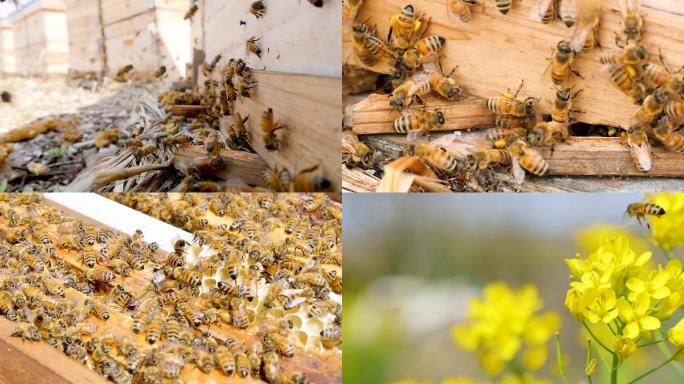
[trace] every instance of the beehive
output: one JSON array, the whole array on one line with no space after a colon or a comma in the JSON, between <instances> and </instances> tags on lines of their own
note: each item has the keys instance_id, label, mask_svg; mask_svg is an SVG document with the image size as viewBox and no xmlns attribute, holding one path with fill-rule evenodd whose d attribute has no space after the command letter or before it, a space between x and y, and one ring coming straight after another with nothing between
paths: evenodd
<instances>
[{"instance_id":1,"label":"beehive","mask_svg":"<svg viewBox=\"0 0 684 384\"><path fill-rule=\"evenodd\" d=\"M190 6L190 0L161 0L157 1L141 0L102 0L101 4L105 43L107 54L106 68L109 73L114 73L123 66L130 64L134 65L137 75L142 78L151 76L161 65L166 66L170 78L179 78L185 76L187 63L189 63L191 54L190 29L190 23L182 18Z\"/></svg>"},{"instance_id":2,"label":"beehive","mask_svg":"<svg viewBox=\"0 0 684 384\"><path fill-rule=\"evenodd\" d=\"M7 74L16 73L16 66L14 44L14 35L10 24L7 20L0 22L0 73Z\"/></svg>"},{"instance_id":3,"label":"beehive","mask_svg":"<svg viewBox=\"0 0 684 384\"><path fill-rule=\"evenodd\" d=\"M105 68L105 51L99 4L99 1L85 0L65 0L66 12L69 37L69 70L73 73L95 73L99 74L103 72Z\"/></svg>"},{"instance_id":4,"label":"beehive","mask_svg":"<svg viewBox=\"0 0 684 384\"><path fill-rule=\"evenodd\" d=\"M64 2L60 0L36 0L26 5L10 17L10 21L14 34L14 45L16 57L17 74L35 76L62 74L68 72L68 37Z\"/></svg>"}]
</instances>

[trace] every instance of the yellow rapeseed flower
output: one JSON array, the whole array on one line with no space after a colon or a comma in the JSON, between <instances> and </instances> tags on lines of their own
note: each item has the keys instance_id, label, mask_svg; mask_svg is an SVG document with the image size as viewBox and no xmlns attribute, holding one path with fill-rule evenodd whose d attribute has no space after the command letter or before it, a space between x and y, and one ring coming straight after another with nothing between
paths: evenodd
<instances>
[{"instance_id":1,"label":"yellow rapeseed flower","mask_svg":"<svg viewBox=\"0 0 684 384\"><path fill-rule=\"evenodd\" d=\"M597 224L582 229L578 231L575 237L575 241L582 253L588 254L594 251L608 238L623 236L628 239L632 249L638 254L640 254L649 250L649 243L644 239L634 234L622 225L604 224Z\"/></svg>"},{"instance_id":2,"label":"yellow rapeseed flower","mask_svg":"<svg viewBox=\"0 0 684 384\"><path fill-rule=\"evenodd\" d=\"M649 315L650 305L650 298L648 294L642 292L636 299L633 304L623 297L618 300L616 305L619 312L619 317L626 323L621 334L630 339L636 339L644 331L652 331L660 328L661 324L659 319Z\"/></svg>"},{"instance_id":3,"label":"yellow rapeseed flower","mask_svg":"<svg viewBox=\"0 0 684 384\"><path fill-rule=\"evenodd\" d=\"M668 339L672 344L676 346L677 349L675 353L677 354L677 359L680 360L684 358L684 319L682 319L672 328L668 332Z\"/></svg>"},{"instance_id":4,"label":"yellow rapeseed flower","mask_svg":"<svg viewBox=\"0 0 684 384\"><path fill-rule=\"evenodd\" d=\"M671 250L677 247L684 246L684 193L679 192L675 193L662 193L655 195L646 195L648 201L662 207L666 213L660 217L651 217L651 231L653 239L658 246L666 250Z\"/></svg>"},{"instance_id":5,"label":"yellow rapeseed flower","mask_svg":"<svg viewBox=\"0 0 684 384\"><path fill-rule=\"evenodd\" d=\"M618 356L622 359L626 359L632 355L637 349L636 343L631 339L618 335L614 337L614 350Z\"/></svg>"}]
</instances>

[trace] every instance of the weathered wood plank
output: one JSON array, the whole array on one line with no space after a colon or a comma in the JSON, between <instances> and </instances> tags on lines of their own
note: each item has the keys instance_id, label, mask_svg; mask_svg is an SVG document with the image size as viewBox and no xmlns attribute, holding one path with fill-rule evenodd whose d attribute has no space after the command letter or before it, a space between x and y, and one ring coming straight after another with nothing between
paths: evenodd
<instances>
[{"instance_id":1,"label":"weathered wood plank","mask_svg":"<svg viewBox=\"0 0 684 384\"><path fill-rule=\"evenodd\" d=\"M227 181L237 179L251 185L264 187L264 183L262 175L268 168L268 166L259 155L247 152L228 150L221 150L221 157L225 166L219 170L210 172L208 175L222 179ZM206 155L206 150L200 146L194 146L192 147L180 147L176 152L174 158L174 167L177 169L187 169L198 164L206 163L210 160Z\"/></svg>"},{"instance_id":2,"label":"weathered wood plank","mask_svg":"<svg viewBox=\"0 0 684 384\"><path fill-rule=\"evenodd\" d=\"M442 52L442 64L447 71L458 65L455 78L463 84L467 92L485 98L499 94L508 88L515 89L524 78L526 84L522 93L544 98L543 107L547 110L555 92L548 76L541 78L548 65L547 59L558 41L570 37L573 32L558 21L546 25L530 20L529 15L533 2L513 2L513 8L508 15L500 14L492 1L483 1L480 7L474 7L471 23L465 24L448 15L444 0L412 2L416 9L431 18L431 27L427 34L439 34L448 40ZM627 127L636 108L628 98L612 86L606 73L601 72L601 65L598 60L602 50L597 49L589 54L582 54L576 61L576 68L586 80L573 78L577 87L585 90L577 100L574 107L586 112L576 117L581 121L588 123ZM643 42L654 57L661 48L668 63L674 68L684 64L684 6L678 1L663 2L653 0L644 3L645 21ZM358 20L370 19L372 24L378 23L379 35L386 36L389 26L389 17L406 4L404 0L366 0L358 14ZM601 16L600 41L605 49L614 48L614 32L619 31L620 18L616 1L604 2L606 9ZM354 62L349 35L344 35L343 56Z\"/></svg>"}]
</instances>

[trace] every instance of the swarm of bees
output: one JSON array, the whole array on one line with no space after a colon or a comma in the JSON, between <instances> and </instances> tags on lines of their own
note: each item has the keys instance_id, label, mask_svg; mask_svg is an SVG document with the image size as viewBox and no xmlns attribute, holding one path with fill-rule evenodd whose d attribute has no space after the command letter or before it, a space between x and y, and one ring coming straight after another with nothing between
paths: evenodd
<instances>
[{"instance_id":1,"label":"swarm of bees","mask_svg":"<svg viewBox=\"0 0 684 384\"><path fill-rule=\"evenodd\" d=\"M184 369L198 369L203 373L265 380L274 383L307 383L306 373L285 370L280 363L312 348L340 350L341 341L341 255L340 236L341 211L324 196L293 195L289 196L215 194L204 196L187 194L175 200L167 195L114 194L110 197L193 232L194 240L173 240L173 251L164 255L158 244L147 242L141 230L128 236L65 215L62 211L45 204L38 194L4 194L0 206L0 217L7 236L0 246L0 314L16 324L13 335L32 342L43 341L116 383L181 382ZM214 334L209 328L223 330ZM210 223L207 216L218 218Z\"/></svg>"}]
</instances>

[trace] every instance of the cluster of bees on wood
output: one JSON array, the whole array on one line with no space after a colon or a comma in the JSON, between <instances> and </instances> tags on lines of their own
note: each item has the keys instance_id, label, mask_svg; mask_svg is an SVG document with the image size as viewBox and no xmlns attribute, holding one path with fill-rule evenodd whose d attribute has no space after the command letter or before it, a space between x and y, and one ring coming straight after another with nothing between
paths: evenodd
<instances>
[{"instance_id":1,"label":"cluster of bees on wood","mask_svg":"<svg viewBox=\"0 0 684 384\"><path fill-rule=\"evenodd\" d=\"M117 200L183 224L184 228L193 231L193 240L173 239L173 252L164 254L157 243L146 241L141 230L129 236L70 217L60 210L45 204L39 194L3 194L0 209L0 219L5 225L6 236L0 247L0 314L16 324L13 335L28 341L43 341L116 383L182 383L181 373L187 369L239 378L262 379L272 383L307 383L306 373L285 370L280 363L311 348L339 350L341 343L341 295L341 284L340 209L329 205L325 196L311 198L292 196L214 194L210 196L187 194L175 202L162 195L115 195ZM208 213L233 219L232 224L210 225L204 217ZM273 242L267 233L274 230L285 231L285 240ZM199 249L208 250L209 256L203 256Z\"/></svg>"},{"instance_id":2,"label":"cluster of bees on wood","mask_svg":"<svg viewBox=\"0 0 684 384\"><path fill-rule=\"evenodd\" d=\"M585 0L537 0L531 9L530 19L547 24L559 19L569 28L573 28L572 36L557 43L553 51L547 71L557 91L549 116L543 116L538 110L539 98L519 96L523 83L514 94L510 91L486 101L487 108L494 114L496 127L486 135L493 144L491 149L477 150L467 155L450 153L444 148L420 143L413 145L413 153L443 173L452 174L458 170L478 171L495 166L511 166L515 182L522 183L527 172L540 176L548 173L549 165L535 146L553 147L555 143L564 142L570 135L573 100L583 91L569 85L571 76L582 76L572 68L577 55L589 53L599 46L598 35L602 3ZM634 114L634 122L623 134L631 150L637 169L646 172L651 169L651 149L649 138L659 140L669 151L684 153L684 134L678 132L684 112L684 71L673 72L666 66L661 54L659 64L649 62L648 50L641 44L644 19L640 0L618 0L622 21L622 36L616 33L615 43L618 48L603 51L599 59L614 86L630 97L640 107ZM387 42L381 40L365 22L354 24L352 38L355 56L365 65L372 66L383 60L395 69L392 78L391 106L403 113L393 124L394 132L408 134L409 142L446 123L445 114L439 110L429 111L426 107L409 109L410 105L431 91L448 100L454 100L463 90L448 76L443 75L436 56L446 41L441 36L416 37L424 34L424 20L409 3L399 13L391 17L391 32ZM345 162L367 168L374 162L373 152L352 133L345 133L343 148ZM476 1L454 0L445 2L449 12L465 24L471 20L471 8L478 5ZM514 4L511 0L495 0L496 8L506 15ZM362 1L347 1L347 7L360 6ZM444 94L443 86L455 93ZM422 67L422 72L410 72Z\"/></svg>"}]
</instances>

